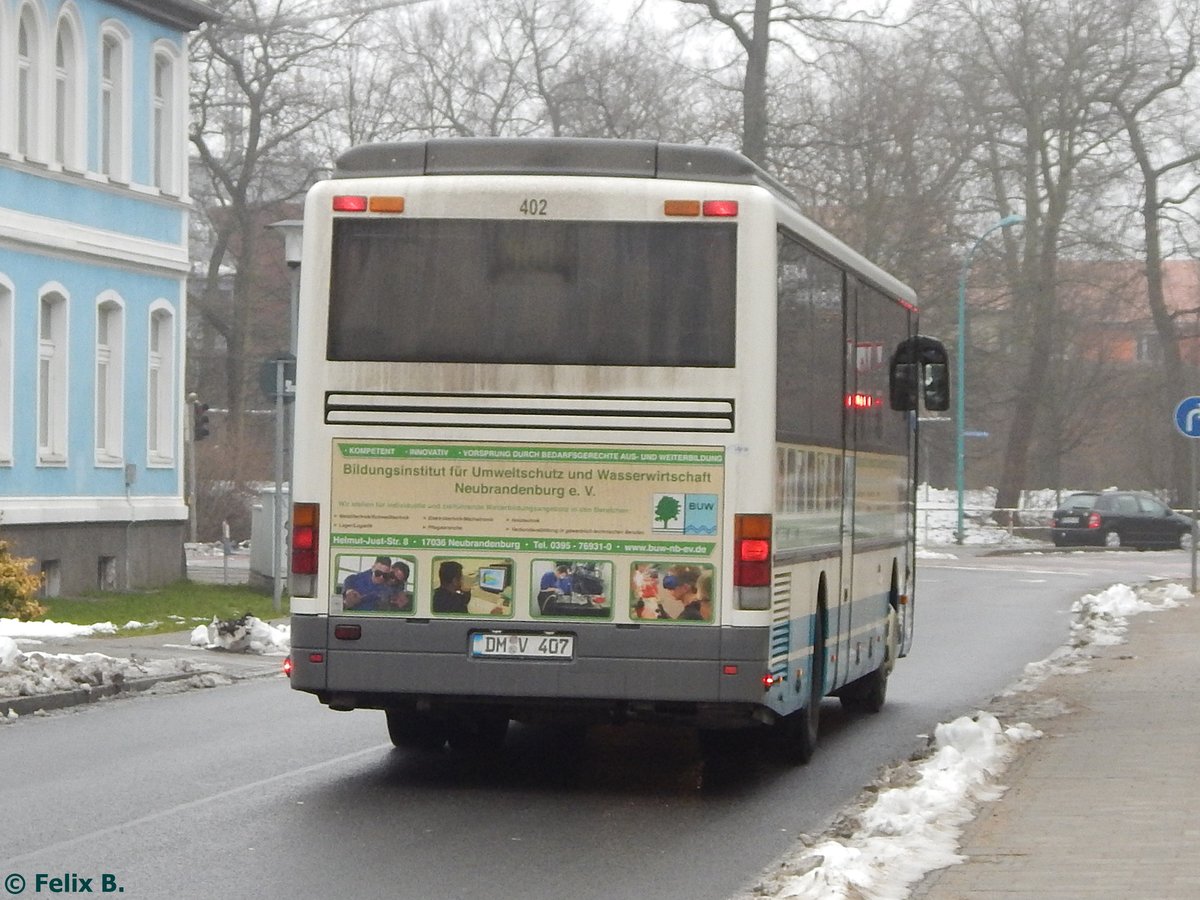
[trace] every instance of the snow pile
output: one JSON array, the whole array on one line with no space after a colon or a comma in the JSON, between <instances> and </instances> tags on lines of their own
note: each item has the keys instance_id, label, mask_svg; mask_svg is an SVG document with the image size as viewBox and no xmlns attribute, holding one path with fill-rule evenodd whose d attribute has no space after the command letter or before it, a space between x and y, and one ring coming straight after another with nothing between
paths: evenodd
<instances>
[{"instance_id":1,"label":"snow pile","mask_svg":"<svg viewBox=\"0 0 1200 900\"><path fill-rule=\"evenodd\" d=\"M0 618L0 636L18 639L24 639L33 642L40 638L71 637L83 637L99 634L115 634L118 629L111 621L89 625L78 625L67 623L59 623L49 620L24 622L13 618Z\"/></svg>"},{"instance_id":2,"label":"snow pile","mask_svg":"<svg viewBox=\"0 0 1200 900\"><path fill-rule=\"evenodd\" d=\"M1091 647L1123 644L1128 628L1128 617L1146 612L1156 612L1178 607L1182 601L1193 596L1186 588L1178 584L1141 587L1137 589L1118 583L1097 594L1085 595L1072 606L1073 617L1069 641L1044 660L1028 664L1021 679L1007 689L1001 696L1033 691L1052 675L1080 674L1090 669Z\"/></svg>"},{"instance_id":3,"label":"snow pile","mask_svg":"<svg viewBox=\"0 0 1200 900\"><path fill-rule=\"evenodd\" d=\"M269 655L286 655L290 650L290 626L272 626L249 613L237 619L220 621L216 616L207 626L197 626L191 633L190 641L192 645L212 650L221 650L233 652L251 652Z\"/></svg>"},{"instance_id":4,"label":"snow pile","mask_svg":"<svg viewBox=\"0 0 1200 900\"><path fill-rule=\"evenodd\" d=\"M998 798L1004 790L994 780L1015 752L1017 745L1042 735L1025 723L1004 729L992 714L981 713L936 726L933 755L919 764L892 771L883 782L906 774L910 783L882 789L874 803L851 820L854 829L851 837L830 839L813 846L770 893L770 897L812 900L900 900L908 896L908 889L930 871L963 861L956 851L962 826L971 820L976 805Z\"/></svg>"},{"instance_id":5,"label":"snow pile","mask_svg":"<svg viewBox=\"0 0 1200 900\"><path fill-rule=\"evenodd\" d=\"M14 666L17 658L21 653L15 641L8 637L0 636L0 671L6 670Z\"/></svg>"},{"instance_id":6,"label":"snow pile","mask_svg":"<svg viewBox=\"0 0 1200 900\"><path fill-rule=\"evenodd\" d=\"M1127 628L1127 617L1145 612L1153 612L1178 607L1181 600L1191 597L1191 593L1180 585L1173 584L1137 591L1125 585L1117 584L1096 595L1086 595L1074 604L1072 609L1075 619L1071 629L1071 644L1077 647L1092 645L1113 645L1123 643Z\"/></svg>"},{"instance_id":7,"label":"snow pile","mask_svg":"<svg viewBox=\"0 0 1200 900\"><path fill-rule=\"evenodd\" d=\"M868 793L876 799L835 826L823 840L784 860L779 871L754 888L752 896L789 900L904 900L910 888L932 871L964 861L957 852L962 826L973 818L977 805L999 798L1005 789L997 781L1021 745L1042 735L1026 722L1005 728L991 712L981 713L936 726L932 755L917 763L905 763L885 771ZM1050 676L1085 671L1091 656L1087 648L1122 643L1127 630L1127 616L1175 608L1192 593L1177 583L1136 589L1117 584L1098 594L1085 596L1074 605L1070 641L1045 660L1026 667L1024 676L1006 694L1033 690Z\"/></svg>"},{"instance_id":8,"label":"snow pile","mask_svg":"<svg viewBox=\"0 0 1200 900\"><path fill-rule=\"evenodd\" d=\"M22 653L12 638L0 637L0 697L26 697L79 689L87 691L106 685L121 685L130 679L192 674L195 670L189 661L176 659L152 660L133 658L123 659L96 653L74 654Z\"/></svg>"}]
</instances>

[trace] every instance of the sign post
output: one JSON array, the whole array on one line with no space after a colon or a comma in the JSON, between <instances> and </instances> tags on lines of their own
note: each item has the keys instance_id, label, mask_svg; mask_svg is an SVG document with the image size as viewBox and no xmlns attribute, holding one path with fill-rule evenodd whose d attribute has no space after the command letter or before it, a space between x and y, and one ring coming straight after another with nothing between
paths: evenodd
<instances>
[{"instance_id":1,"label":"sign post","mask_svg":"<svg viewBox=\"0 0 1200 900\"><path fill-rule=\"evenodd\" d=\"M1200 397L1194 396L1183 399L1177 406L1174 413L1174 420L1177 430L1186 437L1192 439L1190 443L1192 512L1193 522L1191 548L1191 579L1190 590L1194 595L1197 591L1197 560L1198 528L1195 520L1200 504L1198 493L1198 456L1196 439L1200 439Z\"/></svg>"},{"instance_id":2,"label":"sign post","mask_svg":"<svg viewBox=\"0 0 1200 900\"><path fill-rule=\"evenodd\" d=\"M273 609L277 614L281 609L282 590L287 571L285 567L287 556L282 546L285 525L283 493L285 440L285 405L294 402L295 357L289 353L279 355L264 362L260 374L260 383L263 391L275 401L275 487L272 543Z\"/></svg>"}]
</instances>

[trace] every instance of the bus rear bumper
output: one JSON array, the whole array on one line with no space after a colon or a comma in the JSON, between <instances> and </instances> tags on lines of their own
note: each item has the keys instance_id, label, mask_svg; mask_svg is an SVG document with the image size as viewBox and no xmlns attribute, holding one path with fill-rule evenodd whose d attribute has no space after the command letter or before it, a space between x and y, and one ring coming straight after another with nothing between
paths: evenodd
<instances>
[{"instance_id":1,"label":"bus rear bumper","mask_svg":"<svg viewBox=\"0 0 1200 900\"><path fill-rule=\"evenodd\" d=\"M684 721L709 727L742 723L759 716L769 719L763 682L768 629L663 625L616 629L609 625L573 624L550 629L575 636L575 654L569 659L494 659L473 657L468 650L471 633L480 630L481 622L382 622L396 648L379 647L386 635L367 636L379 620L363 621L363 638L347 642L328 637L339 620L307 616L293 618L292 688L311 693L333 709L376 708L417 708L436 711L461 706L504 708L515 719L582 719L594 722L633 719ZM504 631L528 629L531 634L543 634L545 624L515 623ZM415 626L421 633L421 648L404 646Z\"/></svg>"}]
</instances>

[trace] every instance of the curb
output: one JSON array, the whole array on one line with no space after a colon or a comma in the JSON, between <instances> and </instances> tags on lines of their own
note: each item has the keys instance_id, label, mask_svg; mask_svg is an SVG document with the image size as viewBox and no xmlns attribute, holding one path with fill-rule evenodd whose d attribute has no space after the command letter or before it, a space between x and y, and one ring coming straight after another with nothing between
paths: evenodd
<instances>
[{"instance_id":1,"label":"curb","mask_svg":"<svg viewBox=\"0 0 1200 900\"><path fill-rule=\"evenodd\" d=\"M9 698L0 697L0 719L14 711L19 717L42 711L58 710L97 702L105 699L144 692L160 684L190 680L198 676L217 675L236 681L273 677L283 673L273 672L231 673L227 671L204 669L191 672L127 679L117 683L106 683L98 686L84 687L63 691Z\"/></svg>"}]
</instances>

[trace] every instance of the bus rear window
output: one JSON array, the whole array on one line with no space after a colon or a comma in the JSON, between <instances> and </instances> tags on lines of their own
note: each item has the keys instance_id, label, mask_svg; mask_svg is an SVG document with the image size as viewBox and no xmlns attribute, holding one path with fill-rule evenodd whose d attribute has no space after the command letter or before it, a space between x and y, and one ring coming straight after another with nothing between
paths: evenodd
<instances>
[{"instance_id":1,"label":"bus rear window","mask_svg":"<svg viewBox=\"0 0 1200 900\"><path fill-rule=\"evenodd\" d=\"M338 219L334 221L327 357L331 360L463 363L726 367L734 366L736 225L732 223L582 222L442 219Z\"/></svg>"}]
</instances>

